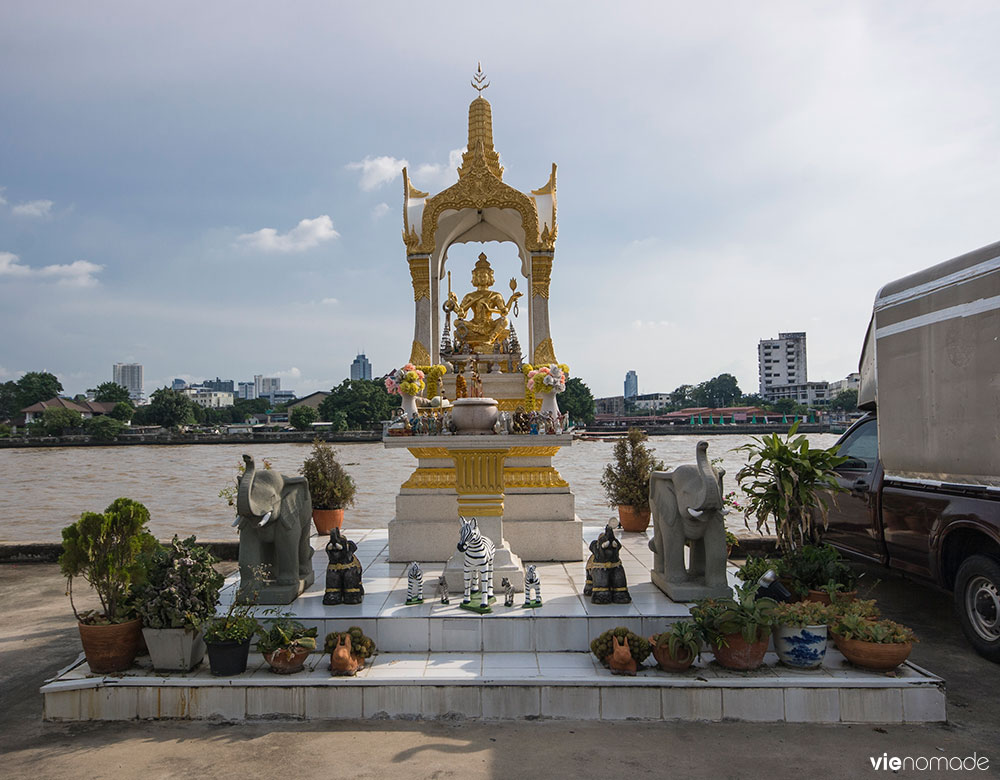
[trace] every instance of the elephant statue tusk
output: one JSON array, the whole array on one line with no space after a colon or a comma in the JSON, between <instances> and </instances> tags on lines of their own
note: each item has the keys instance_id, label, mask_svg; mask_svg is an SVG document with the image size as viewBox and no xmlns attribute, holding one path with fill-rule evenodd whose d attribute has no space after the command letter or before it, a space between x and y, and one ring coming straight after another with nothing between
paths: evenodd
<instances>
[{"instance_id":1,"label":"elephant statue tusk","mask_svg":"<svg viewBox=\"0 0 1000 780\"><path fill-rule=\"evenodd\" d=\"M262 518L257 527L262 527L268 523L272 514L269 510Z\"/></svg>"},{"instance_id":2,"label":"elephant statue tusk","mask_svg":"<svg viewBox=\"0 0 1000 780\"><path fill-rule=\"evenodd\" d=\"M727 508L723 508L720 512L722 516L726 516L730 514L731 510Z\"/></svg>"},{"instance_id":3,"label":"elephant statue tusk","mask_svg":"<svg viewBox=\"0 0 1000 780\"><path fill-rule=\"evenodd\" d=\"M698 510L689 507L687 511L694 518L700 518L704 512L704 510Z\"/></svg>"},{"instance_id":4,"label":"elephant statue tusk","mask_svg":"<svg viewBox=\"0 0 1000 780\"><path fill-rule=\"evenodd\" d=\"M241 519L239 514L237 514L232 524L232 527L235 527L239 525Z\"/></svg>"}]
</instances>

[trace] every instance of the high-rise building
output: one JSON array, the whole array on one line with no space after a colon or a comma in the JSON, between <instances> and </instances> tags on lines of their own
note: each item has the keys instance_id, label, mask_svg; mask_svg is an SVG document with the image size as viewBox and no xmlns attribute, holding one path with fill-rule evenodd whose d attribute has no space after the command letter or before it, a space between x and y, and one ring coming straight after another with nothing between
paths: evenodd
<instances>
[{"instance_id":1,"label":"high-rise building","mask_svg":"<svg viewBox=\"0 0 1000 780\"><path fill-rule=\"evenodd\" d=\"M238 399L245 400L251 400L257 398L254 382L238 382L236 396Z\"/></svg>"},{"instance_id":2,"label":"high-rise building","mask_svg":"<svg viewBox=\"0 0 1000 780\"><path fill-rule=\"evenodd\" d=\"M635 399L638 394L638 383L637 374L634 370L630 370L625 374L624 387L624 399Z\"/></svg>"},{"instance_id":3,"label":"high-rise building","mask_svg":"<svg viewBox=\"0 0 1000 780\"><path fill-rule=\"evenodd\" d=\"M780 333L777 339L760 340L758 348L759 376L759 391L761 396L768 400L774 393L773 388L791 385L803 385L807 383L806 346L806 332L801 332Z\"/></svg>"},{"instance_id":4,"label":"high-rise building","mask_svg":"<svg viewBox=\"0 0 1000 780\"><path fill-rule=\"evenodd\" d=\"M367 358L364 353L359 353L354 360L350 369L350 376L351 380L372 380L372 367L370 362Z\"/></svg>"},{"instance_id":5,"label":"high-rise building","mask_svg":"<svg viewBox=\"0 0 1000 780\"><path fill-rule=\"evenodd\" d=\"M180 378L175 378L172 383L171 389L175 391L182 391L188 387L188 383L184 379Z\"/></svg>"},{"instance_id":6,"label":"high-rise building","mask_svg":"<svg viewBox=\"0 0 1000 780\"><path fill-rule=\"evenodd\" d=\"M222 380L218 377L213 380L206 380L200 384L206 388L218 392L224 392L235 393L235 384L233 380Z\"/></svg>"},{"instance_id":7,"label":"high-rise building","mask_svg":"<svg viewBox=\"0 0 1000 780\"><path fill-rule=\"evenodd\" d=\"M143 399L143 365L135 363L117 363L113 365L113 382L120 385L128 390L130 399L135 403L140 403Z\"/></svg>"},{"instance_id":8,"label":"high-rise building","mask_svg":"<svg viewBox=\"0 0 1000 780\"><path fill-rule=\"evenodd\" d=\"M265 377L262 375L254 375L254 387L255 393L254 397L258 398L262 396L269 395L280 389L280 377Z\"/></svg>"}]
</instances>

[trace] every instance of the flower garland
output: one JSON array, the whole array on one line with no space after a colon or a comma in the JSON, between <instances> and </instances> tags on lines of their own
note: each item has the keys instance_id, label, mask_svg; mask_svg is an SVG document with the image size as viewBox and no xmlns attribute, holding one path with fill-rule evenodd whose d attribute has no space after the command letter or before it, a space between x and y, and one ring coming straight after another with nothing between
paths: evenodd
<instances>
[{"instance_id":1,"label":"flower garland","mask_svg":"<svg viewBox=\"0 0 1000 780\"><path fill-rule=\"evenodd\" d=\"M422 371L426 381L426 396L431 399L441 394L441 388L440 380L447 372L447 366L438 364L440 365L422 366L415 367L417 371Z\"/></svg>"},{"instance_id":2,"label":"flower garland","mask_svg":"<svg viewBox=\"0 0 1000 780\"><path fill-rule=\"evenodd\" d=\"M385 379L386 390L391 394L400 395L404 394L416 396L420 394L426 386L424 381L425 373L411 363L407 363L402 368L393 370Z\"/></svg>"}]
</instances>

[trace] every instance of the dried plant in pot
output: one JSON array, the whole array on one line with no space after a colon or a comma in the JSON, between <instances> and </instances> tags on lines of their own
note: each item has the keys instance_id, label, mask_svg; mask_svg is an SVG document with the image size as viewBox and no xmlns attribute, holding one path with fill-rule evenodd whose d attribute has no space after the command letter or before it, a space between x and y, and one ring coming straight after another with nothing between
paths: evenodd
<instances>
[{"instance_id":1,"label":"dried plant in pot","mask_svg":"<svg viewBox=\"0 0 1000 780\"><path fill-rule=\"evenodd\" d=\"M609 668L615 673L633 675L650 654L649 642L625 627L620 626L604 632L592 641L590 646L593 653L603 665Z\"/></svg>"},{"instance_id":2,"label":"dried plant in pot","mask_svg":"<svg viewBox=\"0 0 1000 780\"><path fill-rule=\"evenodd\" d=\"M708 599L696 602L690 610L695 623L713 649L717 662L729 669L744 671L755 669L761 665L767 649L770 630L775 620L776 602L768 597L756 597L757 582L748 582L736 588L736 598Z\"/></svg>"},{"instance_id":3,"label":"dried plant in pot","mask_svg":"<svg viewBox=\"0 0 1000 780\"><path fill-rule=\"evenodd\" d=\"M60 571L67 579L67 591L78 624L85 655L92 672L100 674L123 671L131 666L139 646L141 622L134 610L134 589L145 580L147 556L158 544L147 528L149 511L140 503L127 498L117 498L103 513L85 512L77 522L63 529L63 551L59 558ZM98 597L102 609L78 612L74 603L72 586L74 577L81 577L87 581Z\"/></svg>"},{"instance_id":4,"label":"dried plant in pot","mask_svg":"<svg viewBox=\"0 0 1000 780\"><path fill-rule=\"evenodd\" d=\"M687 670L700 653L702 642L702 636L696 625L690 621L677 621L666 631L649 638L650 649L660 669L664 671L679 672Z\"/></svg>"},{"instance_id":5,"label":"dried plant in pot","mask_svg":"<svg viewBox=\"0 0 1000 780\"><path fill-rule=\"evenodd\" d=\"M188 671L201 662L206 652L201 627L214 613L224 578L213 566L218 562L207 549L197 544L194 536L181 540L175 535L168 545L160 546L149 555L146 583L138 590L137 606L143 625L143 634L155 669L167 671Z\"/></svg>"},{"instance_id":6,"label":"dried plant in pot","mask_svg":"<svg viewBox=\"0 0 1000 780\"><path fill-rule=\"evenodd\" d=\"M775 611L776 621L773 627L773 644L780 661L788 666L801 669L817 668L822 665L826 653L829 621L831 616L829 607L817 602L804 601L800 602L779 604Z\"/></svg>"},{"instance_id":7,"label":"dried plant in pot","mask_svg":"<svg viewBox=\"0 0 1000 780\"><path fill-rule=\"evenodd\" d=\"M301 671L309 654L316 649L316 639L318 631L315 627L307 628L300 622L286 616L273 621L267 630L261 630L258 636L257 649L262 653L272 672L279 674L291 674Z\"/></svg>"},{"instance_id":8,"label":"dried plant in pot","mask_svg":"<svg viewBox=\"0 0 1000 780\"><path fill-rule=\"evenodd\" d=\"M335 450L329 445L318 440L313 442L311 453L303 463L300 472L307 479L313 510L313 521L319 535L328 535L333 529L342 527L344 508L353 506L356 490L356 485L351 477L337 460Z\"/></svg>"},{"instance_id":9,"label":"dried plant in pot","mask_svg":"<svg viewBox=\"0 0 1000 780\"><path fill-rule=\"evenodd\" d=\"M621 525L624 530L632 532L644 532L648 526L650 516L649 497L649 485L652 472L664 469L664 463L654 458L653 451L646 444L648 436L639 428L633 428L615 443L613 453L614 461L605 467L601 480L609 507L618 507Z\"/></svg>"}]
</instances>

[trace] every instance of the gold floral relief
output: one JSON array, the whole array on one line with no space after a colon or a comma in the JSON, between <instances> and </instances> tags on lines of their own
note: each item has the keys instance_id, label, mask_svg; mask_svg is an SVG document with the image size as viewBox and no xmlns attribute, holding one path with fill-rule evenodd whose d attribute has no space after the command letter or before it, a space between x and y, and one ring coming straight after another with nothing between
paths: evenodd
<instances>
[{"instance_id":1,"label":"gold floral relief","mask_svg":"<svg viewBox=\"0 0 1000 780\"><path fill-rule=\"evenodd\" d=\"M549 292L552 263L553 258L550 256L532 256L531 261L532 287L532 295L545 298L549 298Z\"/></svg>"},{"instance_id":2,"label":"gold floral relief","mask_svg":"<svg viewBox=\"0 0 1000 780\"><path fill-rule=\"evenodd\" d=\"M414 293L414 300L417 301L423 298L430 299L430 286L429 259L426 257L416 257L408 260L411 277ZM425 362L430 363L429 357Z\"/></svg>"},{"instance_id":3,"label":"gold floral relief","mask_svg":"<svg viewBox=\"0 0 1000 780\"><path fill-rule=\"evenodd\" d=\"M412 344L411 351L410 362L416 365L427 364L431 363L431 356L427 349L422 343L415 339Z\"/></svg>"},{"instance_id":4,"label":"gold floral relief","mask_svg":"<svg viewBox=\"0 0 1000 780\"><path fill-rule=\"evenodd\" d=\"M532 363L537 366L556 364L558 362L555 355L551 338L546 338L538 344L535 349Z\"/></svg>"}]
</instances>

